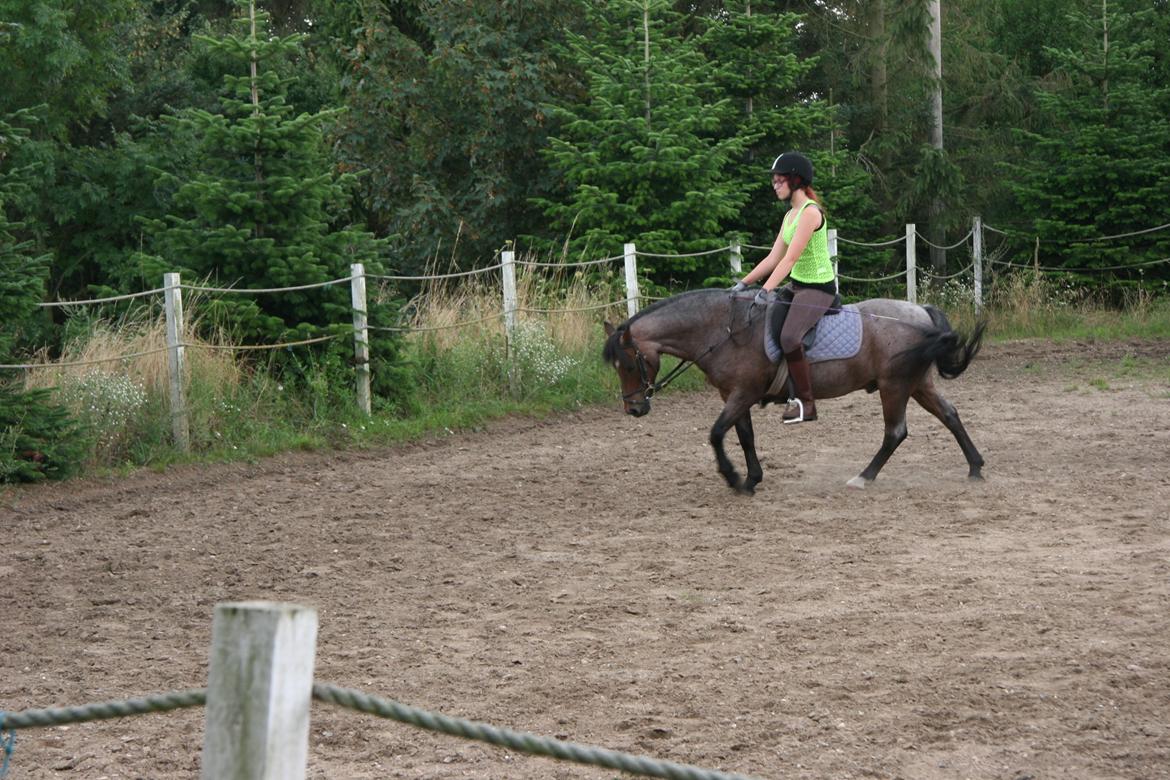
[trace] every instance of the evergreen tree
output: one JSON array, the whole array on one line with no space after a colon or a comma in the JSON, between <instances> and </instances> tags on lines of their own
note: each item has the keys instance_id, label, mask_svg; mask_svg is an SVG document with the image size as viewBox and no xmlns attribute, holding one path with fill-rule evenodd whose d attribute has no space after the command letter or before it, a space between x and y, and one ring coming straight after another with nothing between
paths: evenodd
<instances>
[{"instance_id":1,"label":"evergreen tree","mask_svg":"<svg viewBox=\"0 0 1170 780\"><path fill-rule=\"evenodd\" d=\"M270 36L266 16L247 0L238 0L237 32L218 38L200 38L214 53L235 58L238 73L226 75L218 113L198 108L186 109L170 118L168 138L176 149L169 170L159 170L159 187L167 198L170 213L163 219L146 220L151 252L137 255L145 279L158 279L166 271L181 271L188 280L204 280L253 289L309 285L349 276L351 263L363 262L368 273L383 273L383 243L367 231L340 222L348 213L355 176L333 172L324 135L324 126L335 118L339 110L295 114L286 97L290 78L282 77L276 63L299 56L303 35ZM236 296L215 299L224 323L229 323L244 340L266 342L319 335L329 331L348 334L351 315L348 284L261 296L249 300ZM393 394L398 383L393 381L398 346L389 338L378 338L373 347L379 363L374 373L383 394ZM336 342L339 357L352 353L352 343L345 339ZM390 318L385 305L370 312L376 323Z\"/></svg>"},{"instance_id":2,"label":"evergreen tree","mask_svg":"<svg viewBox=\"0 0 1170 780\"><path fill-rule=\"evenodd\" d=\"M1084 32L1084 44L1078 49L1050 49L1047 53L1059 67L1037 99L1043 121L1035 131L1019 133L1029 155L1006 170L1021 215L1029 222L1024 228L1039 235L1043 264L1088 269L1135 265L1170 257L1170 232L1143 233L1150 228L1170 223L1170 128L1165 120L1170 110L1170 84L1159 78L1154 57L1162 42L1152 32L1159 28L1156 9L1127 11L1113 3L1100 6L1095 14L1075 13L1073 17ZM1149 279L1170 280L1170 268L1155 264L1146 269L1117 274L1122 283L1136 284ZM1123 240L1094 240L1129 233L1139 233Z\"/></svg>"},{"instance_id":3,"label":"evergreen tree","mask_svg":"<svg viewBox=\"0 0 1170 780\"><path fill-rule=\"evenodd\" d=\"M877 235L881 229L881 215L870 196L869 179L841 129L839 112L823 99L824 93L813 79L820 58L815 54L803 54L798 31L808 27L805 15L784 11L785 3L768 0L735 0L731 2L709 2L691 11L699 17L690 27L702 31L703 51L715 65L717 90L729 96L741 114L730 130L756 139L749 148L736 172L751 197L740 213L738 222L753 245L770 245L775 238L785 205L775 199L767 169L778 153L799 149L814 161L816 187L829 214L831 227L856 237ZM850 274L865 276L868 268L886 263L885 254L851 247L845 261Z\"/></svg>"},{"instance_id":4,"label":"evergreen tree","mask_svg":"<svg viewBox=\"0 0 1170 780\"><path fill-rule=\"evenodd\" d=\"M688 253L712 248L712 240L728 236L751 192L741 168L749 145L759 137L759 131L737 132L742 108L716 86L717 71L704 54L696 37L684 35L684 18L664 0L624 0L606 4L582 3L581 11L589 23L589 35L569 34L569 56L587 77L588 99L555 108L558 128L547 153L565 188L561 198L537 201L551 219L553 235L565 236L572 250L603 254L620 254L624 242L635 241L640 251L655 253ZM665 284L672 278L696 283L711 275L710 258L649 259L638 265L654 281Z\"/></svg>"},{"instance_id":5,"label":"evergreen tree","mask_svg":"<svg viewBox=\"0 0 1170 780\"><path fill-rule=\"evenodd\" d=\"M550 185L547 165L538 152L546 143L547 121L545 105L563 78L548 49L573 22L570 0L471 0L459 3L368 3L357 40L347 41L349 57L343 83L348 108L339 137L339 152L348 168L369 171L360 184L369 227L380 235L392 235L401 272L417 274L449 263L464 267L496 263L495 252L508 240L541 228L540 214L530 207L530 199L546 192Z\"/></svg>"},{"instance_id":6,"label":"evergreen tree","mask_svg":"<svg viewBox=\"0 0 1170 780\"><path fill-rule=\"evenodd\" d=\"M25 196L32 171L27 167L13 167L11 152L28 139L29 131L24 125L31 121L30 111L22 111L10 116L0 115L0 325L0 363L12 360L21 347L32 343L31 335L40 330L35 305L44 299L49 256L36 250L34 242L27 237L32 231L26 220L14 219L18 206L13 202Z\"/></svg>"},{"instance_id":7,"label":"evergreen tree","mask_svg":"<svg viewBox=\"0 0 1170 780\"><path fill-rule=\"evenodd\" d=\"M10 216L13 196L26 186L27 169L11 169L8 153L27 138L28 130L17 123L28 118L27 111L0 118L0 324L0 363L18 362L30 333L38 330L37 304L43 299L49 256L36 253L33 242L19 236L28 226ZM15 375L0 372L0 483L66 476L79 462L82 452L74 426L64 410L50 402L46 392L25 392L20 389Z\"/></svg>"}]
</instances>

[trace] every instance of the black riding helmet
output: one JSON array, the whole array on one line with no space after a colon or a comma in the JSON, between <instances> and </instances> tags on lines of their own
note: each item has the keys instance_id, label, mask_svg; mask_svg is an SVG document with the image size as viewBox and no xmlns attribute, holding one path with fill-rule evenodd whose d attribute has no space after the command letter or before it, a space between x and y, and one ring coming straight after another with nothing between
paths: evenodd
<instances>
[{"instance_id":1,"label":"black riding helmet","mask_svg":"<svg viewBox=\"0 0 1170 780\"><path fill-rule=\"evenodd\" d=\"M798 152L790 151L782 154L775 159L770 170L771 174L792 175L798 176L801 180L801 186L811 186L813 179L813 166L810 160Z\"/></svg>"}]
</instances>

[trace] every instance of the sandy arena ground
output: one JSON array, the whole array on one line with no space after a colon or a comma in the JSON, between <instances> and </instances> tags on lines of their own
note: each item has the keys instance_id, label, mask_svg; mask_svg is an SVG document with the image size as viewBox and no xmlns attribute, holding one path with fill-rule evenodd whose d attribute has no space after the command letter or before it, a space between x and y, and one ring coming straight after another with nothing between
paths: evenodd
<instances>
[{"instance_id":1,"label":"sandy arena ground","mask_svg":"<svg viewBox=\"0 0 1170 780\"><path fill-rule=\"evenodd\" d=\"M720 405L716 393L663 393L650 416L635 421L614 405L539 421L513 420L419 445L361 453L288 455L256 464L190 468L0 492L0 710L73 705L204 686L213 607L222 601L268 599L313 605L320 615L316 679L495 725L762 778L1170 778L1170 342L1137 341L1122 345L989 344L965 376L941 384L987 461L984 483L968 483L962 454L942 425L913 406L909 437L868 491L845 489L877 449L882 433L877 398L861 393L822 404L816 425L781 426L778 406L754 413L765 478L755 497L736 496L718 478L706 438ZM615 778L616 772L536 758L314 703L309 778ZM198 777L203 709L18 732L8 780ZM743 463L732 433L728 454Z\"/></svg>"}]
</instances>

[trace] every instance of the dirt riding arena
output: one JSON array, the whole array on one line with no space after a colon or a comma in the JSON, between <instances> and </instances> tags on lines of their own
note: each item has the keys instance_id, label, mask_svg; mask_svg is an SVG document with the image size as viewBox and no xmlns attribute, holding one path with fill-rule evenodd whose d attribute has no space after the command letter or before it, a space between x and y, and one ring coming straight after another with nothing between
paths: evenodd
<instances>
[{"instance_id":1,"label":"dirt riding arena","mask_svg":"<svg viewBox=\"0 0 1170 780\"><path fill-rule=\"evenodd\" d=\"M255 464L190 468L0 493L0 709L65 706L204 686L213 606L228 600L272 599L314 605L320 613L317 679L494 725L763 778L1170 778L1170 343L1141 341L1122 345L992 344L961 379L941 383L987 461L985 483L968 483L962 453L942 425L914 406L909 437L868 491L845 488L877 449L882 433L877 399L862 393L821 404L816 425L781 426L777 406L754 413L765 478L754 498L732 494L717 476L706 437L720 405L716 394L663 393L650 416L635 421L612 406L539 421L513 420L423 444L377 452L290 455ZM617 773L524 755L314 703L308 776L312 778L614 778ZM202 708L94 723L18 731L9 779L198 777Z\"/></svg>"}]
</instances>

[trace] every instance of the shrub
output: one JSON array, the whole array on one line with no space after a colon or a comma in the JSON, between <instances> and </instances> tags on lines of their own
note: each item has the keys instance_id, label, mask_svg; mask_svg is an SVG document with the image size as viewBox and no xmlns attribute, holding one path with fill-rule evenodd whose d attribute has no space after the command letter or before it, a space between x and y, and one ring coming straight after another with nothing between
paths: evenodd
<instances>
[{"instance_id":1,"label":"shrub","mask_svg":"<svg viewBox=\"0 0 1170 780\"><path fill-rule=\"evenodd\" d=\"M86 449L86 443L66 409L52 402L48 390L21 392L0 386L0 482L26 482L65 478L79 469Z\"/></svg>"}]
</instances>

